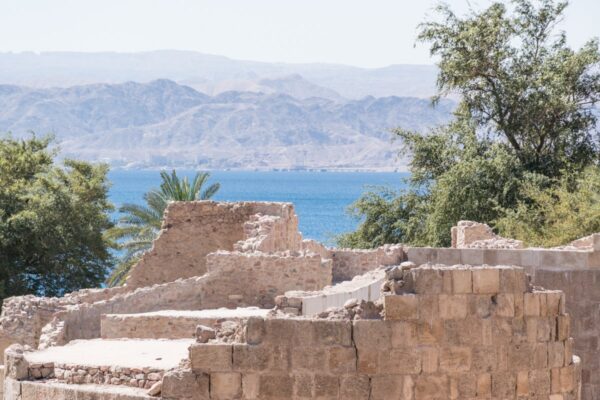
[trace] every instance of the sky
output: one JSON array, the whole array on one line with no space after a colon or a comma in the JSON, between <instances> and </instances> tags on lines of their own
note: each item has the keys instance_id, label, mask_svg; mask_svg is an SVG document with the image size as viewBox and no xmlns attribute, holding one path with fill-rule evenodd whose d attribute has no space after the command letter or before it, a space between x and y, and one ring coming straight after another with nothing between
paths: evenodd
<instances>
[{"instance_id":1,"label":"sky","mask_svg":"<svg viewBox=\"0 0 600 400\"><path fill-rule=\"evenodd\" d=\"M45 51L106 51L133 52L166 49L189 50L241 59L272 62L308 63L317 62L338 63L372 68L396 64L433 64L425 44L415 46L416 26L426 18L437 1L433 0L1 0L0 5L0 52ZM600 0L572 0L561 27L567 32L571 46L578 47L591 37L600 36ZM483 7L489 4L489 0L448 0L449 4L459 12L467 11L469 2L473 7Z\"/></svg>"}]
</instances>

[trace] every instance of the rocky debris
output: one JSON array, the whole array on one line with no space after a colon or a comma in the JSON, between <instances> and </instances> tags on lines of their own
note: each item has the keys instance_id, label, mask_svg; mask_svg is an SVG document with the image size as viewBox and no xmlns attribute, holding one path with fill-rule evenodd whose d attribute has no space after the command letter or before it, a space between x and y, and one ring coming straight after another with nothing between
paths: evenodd
<instances>
[{"instance_id":1,"label":"rocky debris","mask_svg":"<svg viewBox=\"0 0 600 400\"><path fill-rule=\"evenodd\" d=\"M159 381L154 384L148 389L147 394L151 396L158 396L161 394L162 388L162 381Z\"/></svg>"},{"instance_id":2,"label":"rocky debris","mask_svg":"<svg viewBox=\"0 0 600 400\"><path fill-rule=\"evenodd\" d=\"M359 301L356 299L350 299L345 303L344 307L338 308L334 307L330 308L323 312L319 313L316 317L317 319L338 320L349 320L372 319L382 319L383 303L379 301L375 302L365 301Z\"/></svg>"},{"instance_id":3,"label":"rocky debris","mask_svg":"<svg viewBox=\"0 0 600 400\"><path fill-rule=\"evenodd\" d=\"M209 327L202 325L198 325L196 329L196 341L199 343L206 343L210 340L216 338L216 334L215 330Z\"/></svg>"},{"instance_id":4,"label":"rocky debris","mask_svg":"<svg viewBox=\"0 0 600 400\"><path fill-rule=\"evenodd\" d=\"M53 376L57 381L72 384L95 384L118 385L134 387L144 389L149 389L158 382L162 380L164 371L154 368L130 368L115 366L90 366L70 364L53 364ZM30 365L30 377L35 378L32 374L32 365Z\"/></svg>"}]
</instances>

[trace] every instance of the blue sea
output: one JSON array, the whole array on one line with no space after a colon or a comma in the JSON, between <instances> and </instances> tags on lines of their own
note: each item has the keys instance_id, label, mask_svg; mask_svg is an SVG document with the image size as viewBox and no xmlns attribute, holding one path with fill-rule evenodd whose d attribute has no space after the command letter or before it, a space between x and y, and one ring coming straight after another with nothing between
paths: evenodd
<instances>
[{"instance_id":1,"label":"blue sea","mask_svg":"<svg viewBox=\"0 0 600 400\"><path fill-rule=\"evenodd\" d=\"M274 171L270 172L236 171L212 171L210 182L220 182L221 188L213 199L223 201L248 201L253 200L293 202L299 218L300 229L305 238L315 239L332 246L336 235L354 230L360 222L347 214L347 207L364 192L371 188L384 186L393 189L403 188L407 173L334 172ZM159 186L160 182L159 172L146 170L112 170L109 175L112 185L110 192L111 201L118 207L124 203L134 203L143 204L142 195L149 190ZM195 171L178 171L179 175L192 177Z\"/></svg>"}]
</instances>

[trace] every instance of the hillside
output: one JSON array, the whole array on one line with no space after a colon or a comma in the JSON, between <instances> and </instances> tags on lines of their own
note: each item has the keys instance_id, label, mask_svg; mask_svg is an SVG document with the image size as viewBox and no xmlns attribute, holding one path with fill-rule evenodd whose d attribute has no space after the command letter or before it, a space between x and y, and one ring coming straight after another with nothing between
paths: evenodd
<instances>
[{"instance_id":1,"label":"hillside","mask_svg":"<svg viewBox=\"0 0 600 400\"><path fill-rule=\"evenodd\" d=\"M334 91L305 81L297 75L283 79L263 81L261 85L270 88L270 93L229 91L210 96L169 80L158 80L147 83L97 84L58 88L32 88L10 85L0 85L0 131L10 131L16 136L26 135L29 130L39 134L54 133L60 145L62 156L110 162L113 166L134 167L156 167L169 166L220 169L324 168L329 169L395 169L402 165L396 159L397 144L392 144L390 129L400 126L409 129L419 129L446 122L454 105L447 99L432 109L429 100L394 96L377 98L370 96L357 100L347 100ZM292 90L298 97L284 94Z\"/></svg>"},{"instance_id":2,"label":"hillside","mask_svg":"<svg viewBox=\"0 0 600 400\"><path fill-rule=\"evenodd\" d=\"M100 53L54 52L35 53L31 52L13 53L0 53L0 84L11 84L41 88L101 83L122 83L128 81L145 82L166 78L192 87L207 94L216 95L225 91L257 91L252 88L268 86L264 81L298 75L314 84L333 91L346 98L359 99L369 95L377 97L393 96L426 98L434 95L437 70L433 65L393 65L382 68L362 68L346 65L317 63L309 64L274 63L237 60L221 56L188 51L161 50L157 51L134 53L122 53L110 52Z\"/></svg>"}]
</instances>

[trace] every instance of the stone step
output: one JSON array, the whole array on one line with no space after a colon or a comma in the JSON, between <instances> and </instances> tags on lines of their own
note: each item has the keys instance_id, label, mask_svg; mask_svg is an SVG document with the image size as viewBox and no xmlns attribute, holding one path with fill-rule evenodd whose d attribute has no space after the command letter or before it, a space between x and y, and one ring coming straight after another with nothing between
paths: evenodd
<instances>
[{"instance_id":1,"label":"stone step","mask_svg":"<svg viewBox=\"0 0 600 400\"><path fill-rule=\"evenodd\" d=\"M120 386L90 384L80 385L73 385L52 381L44 381L38 382L25 381L19 382L21 395L13 398L8 397L3 400L57 400L74 399L97 400L144 400L157 399L157 397L153 397L146 394L147 390Z\"/></svg>"},{"instance_id":2,"label":"stone step","mask_svg":"<svg viewBox=\"0 0 600 400\"><path fill-rule=\"evenodd\" d=\"M43 350L25 353L25 360L28 365L29 379L36 380L53 379L63 383L72 384L97 384L127 386L143 389L148 389L155 383L162 380L164 372L178 366L181 361L188 358L188 348L195 341L191 339L167 340L137 340L133 339L113 340L96 339L92 340L75 340L64 346L51 347Z\"/></svg>"},{"instance_id":3,"label":"stone step","mask_svg":"<svg viewBox=\"0 0 600 400\"><path fill-rule=\"evenodd\" d=\"M162 338L169 339L178 339L193 338L198 324L213 327L220 322L228 320L240 320L255 316L266 316L270 310L253 307L248 308L226 309L227 308L183 311L179 310L166 310L154 312L134 314L110 314L102 315L101 322L101 337L105 339L126 338L133 338L156 339Z\"/></svg>"}]
</instances>

